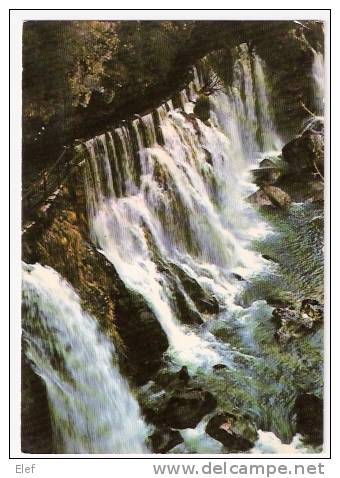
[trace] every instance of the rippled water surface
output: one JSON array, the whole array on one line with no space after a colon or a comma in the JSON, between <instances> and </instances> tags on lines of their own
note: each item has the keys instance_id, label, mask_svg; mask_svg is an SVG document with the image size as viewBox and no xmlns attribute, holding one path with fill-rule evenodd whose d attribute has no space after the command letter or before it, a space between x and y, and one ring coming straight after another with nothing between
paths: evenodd
<instances>
[{"instance_id":1,"label":"rippled water surface","mask_svg":"<svg viewBox=\"0 0 340 478\"><path fill-rule=\"evenodd\" d=\"M264 298L271 302L275 303L279 301L295 303L305 298L314 298L322 302L324 295L323 273L324 261L324 214L322 204L300 204L293 204L288 210L270 209L262 211L263 218L272 226L272 233L262 240L255 243L254 247L263 254L272 263L271 270L266 274L256 278L244 297L248 300L253 296Z\"/></svg>"}]
</instances>

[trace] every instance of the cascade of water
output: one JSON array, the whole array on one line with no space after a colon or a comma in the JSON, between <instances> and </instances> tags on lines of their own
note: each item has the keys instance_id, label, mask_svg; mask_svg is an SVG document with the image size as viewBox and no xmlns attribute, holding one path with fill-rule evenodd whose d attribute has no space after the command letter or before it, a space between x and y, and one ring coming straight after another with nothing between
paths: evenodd
<instances>
[{"instance_id":1,"label":"cascade of water","mask_svg":"<svg viewBox=\"0 0 340 478\"><path fill-rule=\"evenodd\" d=\"M201 87L201 83L197 68L194 65L193 68L193 80L194 88L196 92L200 91Z\"/></svg>"},{"instance_id":2,"label":"cascade of water","mask_svg":"<svg viewBox=\"0 0 340 478\"><path fill-rule=\"evenodd\" d=\"M316 113L323 116L324 112L324 58L322 52L316 52L313 48L313 53L314 59L312 67L312 73L314 84L314 102L317 109Z\"/></svg>"},{"instance_id":3,"label":"cascade of water","mask_svg":"<svg viewBox=\"0 0 340 478\"><path fill-rule=\"evenodd\" d=\"M166 104L167 104L169 110L173 110L174 108L172 99L168 100Z\"/></svg>"},{"instance_id":4,"label":"cascade of water","mask_svg":"<svg viewBox=\"0 0 340 478\"><path fill-rule=\"evenodd\" d=\"M146 147L151 147L155 145L157 141L155 127L152 115L148 113L148 115L143 116L141 120L143 124L145 132L146 142Z\"/></svg>"},{"instance_id":5,"label":"cascade of water","mask_svg":"<svg viewBox=\"0 0 340 478\"><path fill-rule=\"evenodd\" d=\"M256 53L249 51L247 44L241 44L235 51L236 58L233 70L233 81L226 94L220 92L215 94L212 98L214 106L212 114L214 124L222 129L228 138L232 138L232 145L233 155L239 158L243 157L249 165L250 160L255 160L263 157L263 153L269 153L273 154L281 151L283 144L276 130L270 111L265 72L263 61Z\"/></svg>"},{"instance_id":6,"label":"cascade of water","mask_svg":"<svg viewBox=\"0 0 340 478\"><path fill-rule=\"evenodd\" d=\"M150 114L135 120L132 125L138 150L138 159L133 154L133 139L128 128L116 130L113 136L120 140L120 163L123 197L113 196L101 203L92 204L88 209L93 215L90 222L93 234L99 247L113 264L128 287L141 293L153 309L169 339L172 353L179 362L191 365L221 361L210 338L201 336L179 323L178 311L174 307L167 276L160 272L159 260L177 264L187 274L199 282L204 289L218 298L221 307L237 307L232 299L241 286L231 279L233 271L248 276L263 267L262 260L253 252L249 250L249 242L263 232L263 226L254 211L243 199L254 187L247 182L247 170L256 149L254 137L244 146L243 142L248 124L255 122L255 103L248 98L245 105L238 90L234 87L238 92L230 95L219 92L212 97L212 123L209 127L197 119L189 118L177 110L160 107L157 114L164 145L158 144L154 117ZM254 95L252 80L244 77L252 75L248 57L241 69L247 93ZM183 91L181 96L185 112L191 112L193 107L188 98L187 92ZM87 200L92 202L96 199L87 180ZM137 160L140 171L140 185L133 179ZM247 122L241 122L239 108L251 119ZM197 89L199 80L196 72L191 94ZM90 160L94 147L88 144ZM98 155L96 161L102 161L102 156ZM237 76L237 82L241 82L241 76ZM109 162L116 163L113 157ZM104 151L113 150L108 147Z\"/></svg>"},{"instance_id":7,"label":"cascade of water","mask_svg":"<svg viewBox=\"0 0 340 478\"><path fill-rule=\"evenodd\" d=\"M270 113L269 102L267 91L263 61L255 52L253 55L254 70L256 90L258 105L258 116L260 137L260 141L263 151L267 152L272 150L274 151L278 151L282 149L283 144L277 133Z\"/></svg>"},{"instance_id":8,"label":"cascade of water","mask_svg":"<svg viewBox=\"0 0 340 478\"><path fill-rule=\"evenodd\" d=\"M55 453L147 453L145 442L147 429L140 415L138 404L131 394L127 383L121 376L116 365L112 365L115 353L112 343L98 330L95 319L82 310L79 298L71 286L52 269L39 264L31 265L23 264L23 335L25 343L25 352L35 371L45 381L48 397L54 435Z\"/></svg>"},{"instance_id":9,"label":"cascade of water","mask_svg":"<svg viewBox=\"0 0 340 478\"><path fill-rule=\"evenodd\" d=\"M244 119L244 125L241 124L241 129L243 140L245 144L245 151L248 156L254 153L259 147L256 140L256 135L258 124L256 110L254 79L252 73L252 60L247 44L242 44L237 48L238 58L235 63L234 68L234 79L233 83L235 107L238 114L238 121Z\"/></svg>"},{"instance_id":10,"label":"cascade of water","mask_svg":"<svg viewBox=\"0 0 340 478\"><path fill-rule=\"evenodd\" d=\"M190 102L187 93L188 92L184 89L185 90L180 91L180 100L182 108L185 112L189 114L192 113L193 109L193 105Z\"/></svg>"}]
</instances>

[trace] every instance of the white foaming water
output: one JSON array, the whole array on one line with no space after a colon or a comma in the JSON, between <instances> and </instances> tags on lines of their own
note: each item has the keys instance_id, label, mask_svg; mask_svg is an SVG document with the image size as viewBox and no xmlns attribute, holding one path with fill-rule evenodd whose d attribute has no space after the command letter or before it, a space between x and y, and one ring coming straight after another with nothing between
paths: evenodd
<instances>
[{"instance_id":1,"label":"white foaming water","mask_svg":"<svg viewBox=\"0 0 340 478\"><path fill-rule=\"evenodd\" d=\"M177 363L186 364L189 368L222 362L230 365L229 351L221 350L213 336L185 326L179 322L179 312L174 307L168 278L162 271L160 261L177 264L188 276L193 278L210 294L217 298L221 308L235 309L234 298L242 285L231 276L236 272L246 278L265 267L262 259L249 248L251 240L264 234L265 227L253 209L244 199L255 187L248 182L247 171L261 149L255 139L256 118L254 81L251 76L250 55L244 46L243 57L235 63L234 84L227 95L220 92L211 97L212 117L209 125L187 115L193 111L193 103L200 81L196 70L193 83L180 94L184 113L165 106L157 109L158 125L151 114L134 121L131 128L120 128L113 133L115 143L96 156L96 161L106 161L106 152L111 151L111 168L121 165L119 174L108 173L106 166L93 168L93 151L99 150L98 143L102 137L87 141L90 160L85 162L84 172L91 233L99 248L114 265L127 287L141 293L156 315L169 340L170 354ZM90 183L97 177L96 170L102 171L102 181L122 182L119 186L112 187L113 192L109 197ZM268 129L267 135L275 134L272 124L268 121L262 126ZM163 139L162 144L156 142L160 133ZM265 88L262 72L261 89ZM92 193L96 188L100 195ZM241 95L241 87L245 88ZM266 117L268 111L261 116Z\"/></svg>"},{"instance_id":2,"label":"white foaming water","mask_svg":"<svg viewBox=\"0 0 340 478\"><path fill-rule=\"evenodd\" d=\"M281 454L279 455L310 454L320 453L320 447L314 447L303 443L301 435L297 434L293 437L291 443L285 444L272 432L258 430L258 438L253 448L249 450L250 454L264 455ZM210 416L206 417L193 429L188 428L180 431L184 441L185 442L173 448L169 453L180 454L186 453L211 454L222 454L227 452L222 444L205 433L205 429Z\"/></svg>"},{"instance_id":3,"label":"white foaming water","mask_svg":"<svg viewBox=\"0 0 340 478\"><path fill-rule=\"evenodd\" d=\"M322 52L316 52L313 48L313 54L314 58L312 68L312 74L314 82L314 99L315 105L317 109L316 113L319 115L324 115L324 77L325 73L324 68L324 58Z\"/></svg>"},{"instance_id":4,"label":"white foaming water","mask_svg":"<svg viewBox=\"0 0 340 478\"><path fill-rule=\"evenodd\" d=\"M234 74L232 86L228 90L228 94L218 93L212 97L214 107L212 114L213 120L232 141L232 148L233 156L247 158L248 164L252 160L259 160L268 155L280 154L283 143L277 132L270 110L270 102L265 71L265 65L262 59L254 52L250 52L247 45L243 44L236 49L237 59L234 66Z\"/></svg>"},{"instance_id":5,"label":"white foaming water","mask_svg":"<svg viewBox=\"0 0 340 478\"><path fill-rule=\"evenodd\" d=\"M254 53L253 57L256 82L255 81L258 101L260 105L259 112L259 125L261 134L262 148L265 151L281 151L283 143L276 131L270 112L270 105L267 91L266 82L264 71L264 64L260 57Z\"/></svg>"},{"instance_id":6,"label":"white foaming water","mask_svg":"<svg viewBox=\"0 0 340 478\"><path fill-rule=\"evenodd\" d=\"M180 432L183 438L186 449L186 453L210 454L208 453L218 454L223 453L224 449L223 444L208 435L205 431L208 422L212 415L208 415L202 419L200 423L193 429L189 429L191 428L181 430Z\"/></svg>"},{"instance_id":7,"label":"white foaming water","mask_svg":"<svg viewBox=\"0 0 340 478\"><path fill-rule=\"evenodd\" d=\"M23 335L25 343L25 352L35 371L46 384L54 436L55 453L147 453L145 442L147 428L140 415L138 403L131 394L127 382L123 379L114 363L115 351L112 344L98 329L95 319L82 310L79 298L72 287L54 270L39 264L31 265L23 264L23 303L25 311L23 318Z\"/></svg>"},{"instance_id":8,"label":"white foaming water","mask_svg":"<svg viewBox=\"0 0 340 478\"><path fill-rule=\"evenodd\" d=\"M250 452L252 454L285 454L290 455L295 454L318 453L321 451L309 446L308 446L303 443L300 435L296 434L290 444L284 444L274 433L266 431L258 430L259 437L254 447Z\"/></svg>"},{"instance_id":9,"label":"white foaming water","mask_svg":"<svg viewBox=\"0 0 340 478\"><path fill-rule=\"evenodd\" d=\"M235 114L235 118L239 126L241 139L243 144L243 151L248 159L252 156L259 150L259 146L256 140L256 134L258 126L258 121L256 113L255 79L252 74L252 59L247 44L241 44L235 51L237 58L234 65L233 80L231 91L229 95L234 107Z\"/></svg>"}]
</instances>

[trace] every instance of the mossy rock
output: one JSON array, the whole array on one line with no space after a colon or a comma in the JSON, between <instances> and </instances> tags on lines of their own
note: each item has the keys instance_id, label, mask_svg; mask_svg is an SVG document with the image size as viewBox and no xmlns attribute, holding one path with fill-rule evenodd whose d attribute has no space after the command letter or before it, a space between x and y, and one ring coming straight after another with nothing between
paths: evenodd
<instances>
[{"instance_id":1,"label":"mossy rock","mask_svg":"<svg viewBox=\"0 0 340 478\"><path fill-rule=\"evenodd\" d=\"M200 94L196 102L194 109L194 113L201 121L205 122L209 120L210 118L210 100L208 96L204 94Z\"/></svg>"},{"instance_id":2,"label":"mossy rock","mask_svg":"<svg viewBox=\"0 0 340 478\"><path fill-rule=\"evenodd\" d=\"M253 447L258 437L255 425L246 418L229 413L223 412L212 417L209 421L206 428L206 433L216 440L220 441L229 451L246 451Z\"/></svg>"}]
</instances>

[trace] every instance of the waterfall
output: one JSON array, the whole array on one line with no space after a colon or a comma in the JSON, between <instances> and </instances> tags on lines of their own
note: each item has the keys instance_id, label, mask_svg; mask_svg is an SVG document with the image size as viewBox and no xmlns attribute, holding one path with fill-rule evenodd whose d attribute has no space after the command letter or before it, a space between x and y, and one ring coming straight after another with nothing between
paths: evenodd
<instances>
[{"instance_id":1,"label":"waterfall","mask_svg":"<svg viewBox=\"0 0 340 478\"><path fill-rule=\"evenodd\" d=\"M314 86L314 101L317 115L324 115L324 74L325 76L324 69L324 58L322 52L317 52L312 48L313 56L312 74Z\"/></svg>"},{"instance_id":2,"label":"waterfall","mask_svg":"<svg viewBox=\"0 0 340 478\"><path fill-rule=\"evenodd\" d=\"M233 70L233 81L228 93L233 109L232 113L233 117L232 121L236 122L242 144L242 150L244 155L249 157L259 150L259 146L256 139L256 134L258 123L256 113L256 104L254 78L252 71L252 59L246 44L241 44L235 51L236 58ZM222 123L229 124L222 120Z\"/></svg>"},{"instance_id":3,"label":"waterfall","mask_svg":"<svg viewBox=\"0 0 340 478\"><path fill-rule=\"evenodd\" d=\"M283 144L276 131L276 129L270 113L269 101L266 84L266 79L264 71L264 64L261 58L255 53L253 53L253 57L255 77L255 81L257 96L257 100L259 104L258 111L259 128L262 147L262 150L266 152L271 150L276 151L281 151Z\"/></svg>"},{"instance_id":4,"label":"waterfall","mask_svg":"<svg viewBox=\"0 0 340 478\"><path fill-rule=\"evenodd\" d=\"M227 90L227 95L220 93L215 94L212 99L214 106L212 114L214 124L222 129L228 138L232 138L232 154L238 158L243 157L248 162L262 159L265 154L275 155L282 150L283 143L277 132L270 108L270 101L267 84L268 83L265 73L265 65L262 59L254 51L250 52L249 47L245 44L241 44L234 52L236 59L234 64L232 85Z\"/></svg>"},{"instance_id":5,"label":"waterfall","mask_svg":"<svg viewBox=\"0 0 340 478\"><path fill-rule=\"evenodd\" d=\"M300 135L302 135L308 130L314 130L312 129L320 130L320 125L323 129L324 117L324 74L325 76L324 67L324 59L323 54L312 49L313 57L312 72L312 79L314 107L315 114L311 114L307 117L303 123Z\"/></svg>"},{"instance_id":6,"label":"waterfall","mask_svg":"<svg viewBox=\"0 0 340 478\"><path fill-rule=\"evenodd\" d=\"M238 309L234 299L242 286L235 278L235 273L247 278L264 267L262 258L250 249L251 240L265 234L265 227L254 210L244 199L255 187L248 181L248 170L261 149L256 140L258 122L255 101L256 91L261 91L262 127L267 133L268 145L274 146L275 129L269 119L268 100L262 67L256 68L256 78L252 77L251 58L247 48L242 47L243 57L235 62L234 83L227 93L218 92L211 96L211 119L208 125L191 115L201 80L194 70L194 81L180 94L181 108L175 109L168 101L153 113L134 120L131 124L90 140L86 143L88 159L83 167L92 239L114 266L127 287L142 294L154 312L167 335L170 345L169 354L176 363L186 364L189 368L223 362L231 365L231 353L219 353L220 346L209 333L183 325L173 300L169 279L163 268L174 264L190 277L198 282L207 294L216 297L222 310ZM95 185L99 176L102 185Z\"/></svg>"},{"instance_id":7,"label":"waterfall","mask_svg":"<svg viewBox=\"0 0 340 478\"><path fill-rule=\"evenodd\" d=\"M115 363L116 355L112 344L98 329L96 320L81 308L80 300L73 288L54 270L39 264L31 265L23 264L23 334L26 356L32 364L34 370L46 384L54 436L55 453L146 453L145 439L146 435L146 426L141 418L137 402L132 395L126 382L121 376Z\"/></svg>"}]
</instances>

